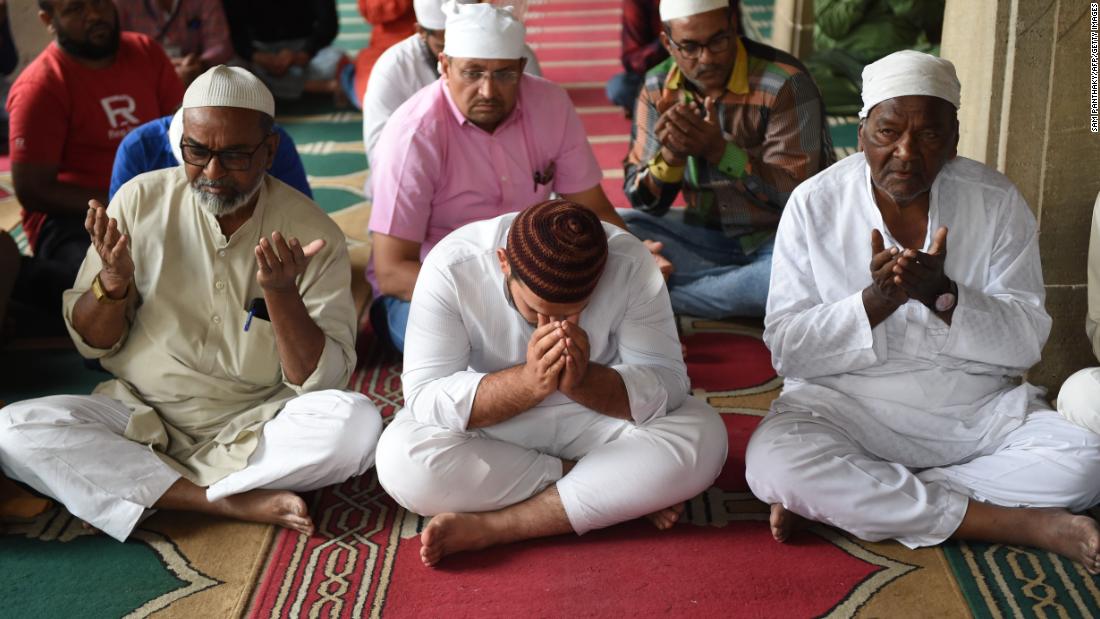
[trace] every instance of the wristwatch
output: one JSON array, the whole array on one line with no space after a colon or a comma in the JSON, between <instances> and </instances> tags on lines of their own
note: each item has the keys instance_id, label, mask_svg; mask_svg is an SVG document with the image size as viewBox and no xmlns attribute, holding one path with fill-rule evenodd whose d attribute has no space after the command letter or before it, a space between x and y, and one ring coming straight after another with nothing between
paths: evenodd
<instances>
[{"instance_id":1,"label":"wristwatch","mask_svg":"<svg viewBox=\"0 0 1100 619\"><path fill-rule=\"evenodd\" d=\"M949 290L937 296L934 302L934 308L936 312L941 313L947 312L953 309L957 302L957 288L955 282L950 282Z\"/></svg>"},{"instance_id":2,"label":"wristwatch","mask_svg":"<svg viewBox=\"0 0 1100 619\"><path fill-rule=\"evenodd\" d=\"M122 302L126 299L126 294L121 298L117 299L110 297L103 286L98 273L93 280L91 289L97 303L104 304L116 304Z\"/></svg>"}]
</instances>

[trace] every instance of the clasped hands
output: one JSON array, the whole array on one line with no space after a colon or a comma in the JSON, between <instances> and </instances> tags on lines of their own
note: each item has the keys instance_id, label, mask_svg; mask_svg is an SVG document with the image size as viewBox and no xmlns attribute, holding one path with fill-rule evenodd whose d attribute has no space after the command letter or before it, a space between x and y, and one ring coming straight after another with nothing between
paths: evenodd
<instances>
[{"instance_id":1,"label":"clasped hands","mask_svg":"<svg viewBox=\"0 0 1100 619\"><path fill-rule=\"evenodd\" d=\"M947 254L947 227L941 227L935 232L928 254L914 249L885 248L883 237L879 230L873 228L871 238L872 256L870 267L872 282L868 288L876 299L892 309L898 308L910 299L914 299L935 311L935 302L938 296L950 290L952 283L944 271Z\"/></svg>"},{"instance_id":2,"label":"clasped hands","mask_svg":"<svg viewBox=\"0 0 1100 619\"><path fill-rule=\"evenodd\" d=\"M708 96L702 105L695 101L677 103L663 113L658 119L654 127L655 136L661 145L661 156L667 164L675 166L685 165L687 156L699 157L717 166L725 151L726 141L722 133L714 99Z\"/></svg>"},{"instance_id":3,"label":"clasped hands","mask_svg":"<svg viewBox=\"0 0 1100 619\"><path fill-rule=\"evenodd\" d=\"M563 320L555 320L539 313L537 326L528 343L525 363L522 369L523 382L540 401L555 391L560 391L572 400L572 394L582 386L588 371L590 349L587 334L577 323L579 315L568 316Z\"/></svg>"},{"instance_id":4,"label":"clasped hands","mask_svg":"<svg viewBox=\"0 0 1100 619\"><path fill-rule=\"evenodd\" d=\"M123 298L136 270L129 249L129 236L120 232L116 219L108 217L105 207L96 200L90 200L85 222L85 228L102 263L102 268L99 274L100 282L109 297ZM255 250L258 268L256 275L257 282L265 292L276 292L297 291L297 278L304 273L311 258L326 246L324 239L317 239L303 247L297 238L291 237L288 241L280 232L274 231L269 238L261 238Z\"/></svg>"}]
</instances>

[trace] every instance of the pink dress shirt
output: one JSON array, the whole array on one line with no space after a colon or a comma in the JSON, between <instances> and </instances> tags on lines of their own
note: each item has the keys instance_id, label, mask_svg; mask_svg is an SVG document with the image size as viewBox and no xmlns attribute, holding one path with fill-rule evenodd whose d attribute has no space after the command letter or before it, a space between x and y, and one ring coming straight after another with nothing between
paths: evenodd
<instances>
[{"instance_id":1,"label":"pink dress shirt","mask_svg":"<svg viewBox=\"0 0 1100 619\"><path fill-rule=\"evenodd\" d=\"M546 80L526 74L522 75L516 107L492 135L468 121L457 107L442 78L420 90L394 112L380 136L372 168L373 204L368 230L420 243L421 262L435 244L452 231L468 223L490 219L506 213L518 211L546 199L552 191L565 195L589 189L601 182L602 174L574 108L564 89ZM536 186L535 174L545 177L551 174L553 178ZM377 291L372 262L367 276Z\"/></svg>"}]
</instances>

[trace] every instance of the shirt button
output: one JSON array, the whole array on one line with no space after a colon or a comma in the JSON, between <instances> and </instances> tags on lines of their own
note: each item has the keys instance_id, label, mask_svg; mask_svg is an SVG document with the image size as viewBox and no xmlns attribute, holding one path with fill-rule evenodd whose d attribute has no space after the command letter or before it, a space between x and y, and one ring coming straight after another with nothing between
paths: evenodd
<instances>
[{"instance_id":1,"label":"shirt button","mask_svg":"<svg viewBox=\"0 0 1100 619\"><path fill-rule=\"evenodd\" d=\"M219 281L215 282L215 287L219 290L221 290L225 288L225 282L223 281Z\"/></svg>"},{"instance_id":2,"label":"shirt button","mask_svg":"<svg viewBox=\"0 0 1100 619\"><path fill-rule=\"evenodd\" d=\"M212 321L216 324L220 324L221 322L221 317L217 315L212 316Z\"/></svg>"},{"instance_id":3,"label":"shirt button","mask_svg":"<svg viewBox=\"0 0 1100 619\"><path fill-rule=\"evenodd\" d=\"M221 257L225 257L226 253L226 251L224 250L219 250L218 252L218 256Z\"/></svg>"}]
</instances>

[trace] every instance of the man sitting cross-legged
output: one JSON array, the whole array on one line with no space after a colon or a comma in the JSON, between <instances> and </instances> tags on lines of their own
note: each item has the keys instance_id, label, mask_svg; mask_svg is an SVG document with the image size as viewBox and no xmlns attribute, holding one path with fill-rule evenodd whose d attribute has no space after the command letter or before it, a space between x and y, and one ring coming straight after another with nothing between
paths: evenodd
<instances>
[{"instance_id":1,"label":"man sitting cross-legged","mask_svg":"<svg viewBox=\"0 0 1100 619\"><path fill-rule=\"evenodd\" d=\"M1065 555L1095 574L1100 570L1100 528L1091 517L1070 513L1090 508L1100 497L1100 436L1069 422L1045 404L1041 390L1019 379L1038 360L1052 322L1045 310L1036 221L1017 188L1000 173L956 154L960 86L950 61L907 50L893 54L865 68L858 152L797 187L779 225L764 337L786 385L746 448L747 479L755 495L772 505L772 534L782 542L799 516L836 526L866 540L896 539L909 547L934 545L951 538L1035 546Z\"/></svg>"},{"instance_id":2,"label":"man sitting cross-legged","mask_svg":"<svg viewBox=\"0 0 1100 619\"><path fill-rule=\"evenodd\" d=\"M125 540L149 508L189 510L281 525L309 534L314 529L303 500L292 492L338 483L368 470L382 421L366 397L341 391L355 365L355 317L350 290L350 266L342 232L313 201L267 174L278 145L273 127L274 101L266 86L244 69L218 66L198 77L184 94L182 165L140 175L122 187L107 210L93 200L84 221L92 243L72 290L64 293L64 318L78 350L118 377L99 385L92 396L53 396L16 403L0 410L0 465L7 475L61 501L72 514L119 540Z\"/></svg>"},{"instance_id":3,"label":"man sitting cross-legged","mask_svg":"<svg viewBox=\"0 0 1100 619\"><path fill-rule=\"evenodd\" d=\"M662 529L675 524L685 501L710 486L725 461L727 439L723 424L713 408L691 397L668 295L656 263L644 245L625 231L601 222L591 210L565 200L553 200L510 215L466 225L438 243L425 260L413 297L402 376L407 402L384 433L377 448L379 483L406 509L434 517L421 535L423 563L431 566L450 553L536 537L592 530L647 515Z\"/></svg>"}]
</instances>

